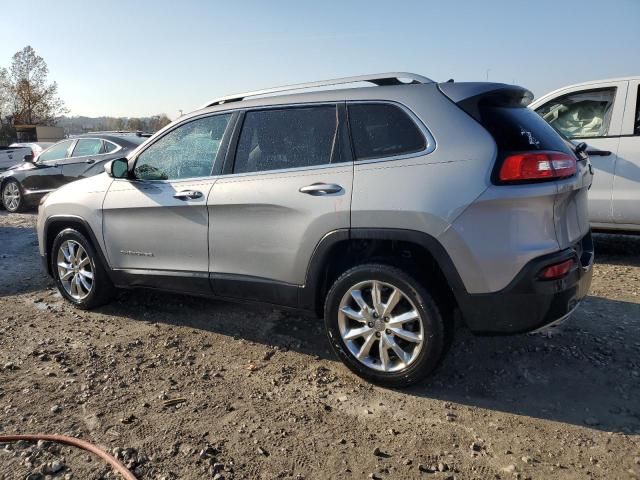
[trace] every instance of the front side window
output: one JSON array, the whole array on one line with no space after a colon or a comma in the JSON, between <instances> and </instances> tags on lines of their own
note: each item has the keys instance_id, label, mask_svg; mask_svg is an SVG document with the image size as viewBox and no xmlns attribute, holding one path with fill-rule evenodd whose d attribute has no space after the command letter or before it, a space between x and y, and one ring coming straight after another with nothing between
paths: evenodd
<instances>
[{"instance_id":1,"label":"front side window","mask_svg":"<svg viewBox=\"0 0 640 480\"><path fill-rule=\"evenodd\" d=\"M305 167L327 164L331 162L338 144L338 114L336 106L321 106L253 111L246 114L239 140L234 165L234 173L241 173Z\"/></svg>"},{"instance_id":2,"label":"front side window","mask_svg":"<svg viewBox=\"0 0 640 480\"><path fill-rule=\"evenodd\" d=\"M612 113L616 90L615 87L569 93L555 98L535 110L548 123L568 138L583 138L607 136Z\"/></svg>"},{"instance_id":3,"label":"front side window","mask_svg":"<svg viewBox=\"0 0 640 480\"><path fill-rule=\"evenodd\" d=\"M102 149L102 140L98 139L79 139L75 146L73 151L71 157L76 157L96 155L100 154Z\"/></svg>"},{"instance_id":4,"label":"front side window","mask_svg":"<svg viewBox=\"0 0 640 480\"><path fill-rule=\"evenodd\" d=\"M54 161L66 158L67 152L69 148L73 142L73 140L69 140L67 141L61 142L51 147L38 156L38 162L43 162Z\"/></svg>"},{"instance_id":5,"label":"front side window","mask_svg":"<svg viewBox=\"0 0 640 480\"><path fill-rule=\"evenodd\" d=\"M357 160L371 159L419 152L426 148L426 141L424 136L420 131L414 121L400 107L389 104L367 104L350 104L348 110L354 151Z\"/></svg>"},{"instance_id":6,"label":"front side window","mask_svg":"<svg viewBox=\"0 0 640 480\"><path fill-rule=\"evenodd\" d=\"M136 178L148 180L169 180L210 176L223 136L232 114L222 114L198 119L184 124L169 132L140 154L135 165L134 174Z\"/></svg>"}]
</instances>

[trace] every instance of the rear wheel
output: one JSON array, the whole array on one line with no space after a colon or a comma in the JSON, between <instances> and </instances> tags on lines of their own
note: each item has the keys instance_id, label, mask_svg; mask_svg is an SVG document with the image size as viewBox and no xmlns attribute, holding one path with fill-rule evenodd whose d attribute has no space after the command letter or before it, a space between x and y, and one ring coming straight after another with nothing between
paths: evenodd
<instances>
[{"instance_id":1,"label":"rear wheel","mask_svg":"<svg viewBox=\"0 0 640 480\"><path fill-rule=\"evenodd\" d=\"M2 202L6 210L11 213L21 212L24 208L24 200L21 188L19 184L16 180L10 179L3 184L2 191Z\"/></svg>"},{"instance_id":2,"label":"rear wheel","mask_svg":"<svg viewBox=\"0 0 640 480\"><path fill-rule=\"evenodd\" d=\"M325 305L325 324L330 341L337 355L352 371L370 381L386 387L404 387L417 382L425 377L438 365L444 349L445 333L442 317L432 298L425 288L411 276L399 269L385 265L369 264L352 268L338 278L328 293Z\"/></svg>"},{"instance_id":3,"label":"rear wheel","mask_svg":"<svg viewBox=\"0 0 640 480\"><path fill-rule=\"evenodd\" d=\"M62 231L55 238L51 253L51 267L56 284L60 292L66 299L80 308L85 309L94 308L110 301L113 297L115 290L92 244L79 232L70 228Z\"/></svg>"}]
</instances>

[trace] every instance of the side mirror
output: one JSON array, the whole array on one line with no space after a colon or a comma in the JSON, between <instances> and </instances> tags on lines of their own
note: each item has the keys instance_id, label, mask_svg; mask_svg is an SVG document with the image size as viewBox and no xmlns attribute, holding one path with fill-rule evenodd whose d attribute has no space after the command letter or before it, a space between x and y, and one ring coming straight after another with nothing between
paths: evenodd
<instances>
[{"instance_id":1,"label":"side mirror","mask_svg":"<svg viewBox=\"0 0 640 480\"><path fill-rule=\"evenodd\" d=\"M128 175L128 162L126 158L119 158L107 163L105 166L105 170L109 176L119 179L122 178L126 178Z\"/></svg>"},{"instance_id":2,"label":"side mirror","mask_svg":"<svg viewBox=\"0 0 640 480\"><path fill-rule=\"evenodd\" d=\"M34 158L33 154L26 154L28 155L24 155L23 160L24 162L33 163L34 163Z\"/></svg>"}]
</instances>

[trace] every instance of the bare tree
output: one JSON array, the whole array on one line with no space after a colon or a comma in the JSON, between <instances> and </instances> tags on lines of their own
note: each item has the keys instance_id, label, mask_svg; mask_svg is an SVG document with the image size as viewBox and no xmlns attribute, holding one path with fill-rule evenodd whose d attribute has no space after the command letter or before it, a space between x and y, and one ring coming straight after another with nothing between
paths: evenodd
<instances>
[{"instance_id":1,"label":"bare tree","mask_svg":"<svg viewBox=\"0 0 640 480\"><path fill-rule=\"evenodd\" d=\"M9 80L9 74L5 68L0 68L0 125L3 125L4 120L11 115L11 100L12 96L11 93L12 91Z\"/></svg>"},{"instance_id":2,"label":"bare tree","mask_svg":"<svg viewBox=\"0 0 640 480\"><path fill-rule=\"evenodd\" d=\"M42 57L36 54L35 50L29 45L14 55L8 73L5 69L6 89L12 105L13 120L15 124L52 124L57 116L66 112L63 101L58 97L58 87L56 82L48 83L47 79L48 73L48 66Z\"/></svg>"},{"instance_id":3,"label":"bare tree","mask_svg":"<svg viewBox=\"0 0 640 480\"><path fill-rule=\"evenodd\" d=\"M140 130L140 131L144 130L145 125L144 124L143 120L139 118L132 118L134 117L127 119L127 127L129 130L136 131Z\"/></svg>"},{"instance_id":4,"label":"bare tree","mask_svg":"<svg viewBox=\"0 0 640 480\"><path fill-rule=\"evenodd\" d=\"M165 113L160 115L155 115L150 118L148 124L148 131L155 132L159 130L170 123L172 122Z\"/></svg>"}]
</instances>

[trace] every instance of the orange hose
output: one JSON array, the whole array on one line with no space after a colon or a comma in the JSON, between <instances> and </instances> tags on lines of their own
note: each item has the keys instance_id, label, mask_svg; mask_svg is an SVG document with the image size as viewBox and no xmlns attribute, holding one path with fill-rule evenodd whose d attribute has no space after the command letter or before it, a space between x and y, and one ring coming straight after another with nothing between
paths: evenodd
<instances>
[{"instance_id":1,"label":"orange hose","mask_svg":"<svg viewBox=\"0 0 640 480\"><path fill-rule=\"evenodd\" d=\"M85 441L75 438L63 435L39 435L0 435L0 443L6 443L24 440L25 441L36 442L40 440L51 441L66 444L83 449L93 453L101 458L111 465L116 471L121 474L124 480L136 480L136 478L120 461L101 449Z\"/></svg>"}]
</instances>

